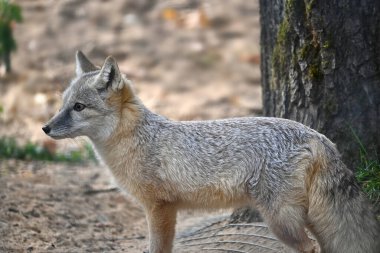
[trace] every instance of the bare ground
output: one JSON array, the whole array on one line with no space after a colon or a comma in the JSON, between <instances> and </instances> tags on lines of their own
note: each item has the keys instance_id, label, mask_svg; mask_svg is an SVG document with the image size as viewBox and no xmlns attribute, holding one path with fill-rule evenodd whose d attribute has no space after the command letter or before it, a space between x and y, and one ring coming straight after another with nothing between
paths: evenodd
<instances>
[{"instance_id":1,"label":"bare ground","mask_svg":"<svg viewBox=\"0 0 380 253\"><path fill-rule=\"evenodd\" d=\"M0 162L4 174L0 179L0 197L1 201L0 224L0 252L142 252L147 249L147 227L142 208L130 197L115 189L109 174L102 166L91 165L83 166L36 162L31 163L12 160ZM202 213L195 211L190 211L179 214L177 229L177 235L174 252L211 252L217 249L238 249L242 252L283 252L284 248L271 234L264 223L236 224L229 222L229 212L222 212Z\"/></svg>"}]
</instances>

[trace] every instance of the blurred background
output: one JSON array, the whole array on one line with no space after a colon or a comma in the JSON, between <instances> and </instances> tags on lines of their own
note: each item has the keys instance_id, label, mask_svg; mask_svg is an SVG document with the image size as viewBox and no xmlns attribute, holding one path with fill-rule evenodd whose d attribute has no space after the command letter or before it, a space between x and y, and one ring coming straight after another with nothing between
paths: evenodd
<instances>
[{"instance_id":1,"label":"blurred background","mask_svg":"<svg viewBox=\"0 0 380 253\"><path fill-rule=\"evenodd\" d=\"M23 22L12 24L14 38L17 44L17 50L12 55L12 73L8 76L2 75L1 84L2 123L7 126L7 130L0 133L26 137L36 141L46 138L40 129L42 123L55 113L60 105L60 94L74 76L75 50L82 50L96 65L102 65L105 58L112 54L117 60L121 70L133 80L138 94L149 108L170 118L181 120L209 119L256 114L261 110L259 55L259 17L257 1L229 1L222 4L218 1L98 1L12 1L20 5L22 12ZM17 122L22 124L23 128L17 127Z\"/></svg>"},{"instance_id":2,"label":"blurred background","mask_svg":"<svg viewBox=\"0 0 380 253\"><path fill-rule=\"evenodd\" d=\"M102 166L96 163L92 149L85 138L55 142L42 133L41 126L61 107L60 95L74 76L75 50L81 50L97 65L102 65L107 55L113 55L117 60L120 68L134 83L138 95L150 110L176 120L194 120L256 115L260 114L262 109L260 78L260 30L258 1L233 0L221 2L217 0L198 1L122 0L107 1L69 0L62 1L44 0L23 0L9 1L13 6L5 12L5 0L1 0L0 39L11 45L0 49L3 57L11 55L7 67L5 59L0 67L0 252L76 252L80 248L91 251L139 252L146 247L146 225L141 207L129 198L125 199L119 192L106 194L114 191L112 180ZM193 223L194 213L184 213L179 226Z\"/></svg>"}]
</instances>

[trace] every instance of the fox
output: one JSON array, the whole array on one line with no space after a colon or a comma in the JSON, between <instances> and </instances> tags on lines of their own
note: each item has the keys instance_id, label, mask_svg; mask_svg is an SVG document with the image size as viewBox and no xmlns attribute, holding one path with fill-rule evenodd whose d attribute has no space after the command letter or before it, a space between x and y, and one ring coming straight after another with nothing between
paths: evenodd
<instances>
[{"instance_id":1,"label":"fox","mask_svg":"<svg viewBox=\"0 0 380 253\"><path fill-rule=\"evenodd\" d=\"M85 135L90 139L99 157L111 171L121 189L135 197L141 204L145 212L149 230L149 253L172 253L177 212L182 209L195 208L204 209L252 206L259 211L275 236L291 249L305 253L318 252L305 230L314 235L322 253L380 253L380 227L373 210L356 180L353 172L345 166L335 145L327 137L300 123L286 119L271 117L247 117L199 121L175 121L150 111L135 94L132 81L122 74L115 59L109 55L101 67L96 66L80 51L76 52L76 75L62 95L63 105L59 112L50 119L42 129L47 135L55 139L72 138Z\"/></svg>"}]
</instances>

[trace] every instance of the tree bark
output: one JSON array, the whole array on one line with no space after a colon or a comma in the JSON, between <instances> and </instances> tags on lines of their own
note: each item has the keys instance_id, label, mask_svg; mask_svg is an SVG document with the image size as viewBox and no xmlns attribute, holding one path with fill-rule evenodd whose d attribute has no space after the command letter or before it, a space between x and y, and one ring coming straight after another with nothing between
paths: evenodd
<instances>
[{"instance_id":1,"label":"tree bark","mask_svg":"<svg viewBox=\"0 0 380 253\"><path fill-rule=\"evenodd\" d=\"M363 146L369 158L377 158L380 154L380 1L368 0L355 1L351 0L260 0L261 30L261 66L264 115L291 119L302 123L324 134L336 143L345 163L353 171L360 161L360 151ZM231 219L241 216L246 210L239 210L234 212Z\"/></svg>"},{"instance_id":2,"label":"tree bark","mask_svg":"<svg viewBox=\"0 0 380 253\"><path fill-rule=\"evenodd\" d=\"M336 144L347 166L354 170L360 160L360 146L355 134L366 149L368 155L373 158L380 153L380 14L380 1L366 0L357 1L347 0L276 0L272 1L260 0L261 13L262 77L264 115L286 118L298 121L324 134Z\"/></svg>"}]
</instances>

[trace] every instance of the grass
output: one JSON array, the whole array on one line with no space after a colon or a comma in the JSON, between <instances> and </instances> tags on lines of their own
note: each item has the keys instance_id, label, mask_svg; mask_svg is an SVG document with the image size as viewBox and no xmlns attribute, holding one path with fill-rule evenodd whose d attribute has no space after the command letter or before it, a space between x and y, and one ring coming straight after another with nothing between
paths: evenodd
<instances>
[{"instance_id":1,"label":"grass","mask_svg":"<svg viewBox=\"0 0 380 253\"><path fill-rule=\"evenodd\" d=\"M360 163L356 169L355 174L356 172L356 177L359 182L362 186L363 191L367 194L370 200L379 211L380 213L380 161L378 157L374 159L370 159L366 149L363 144L355 133L356 132L352 131L356 141L359 145L360 149Z\"/></svg>"},{"instance_id":2,"label":"grass","mask_svg":"<svg viewBox=\"0 0 380 253\"><path fill-rule=\"evenodd\" d=\"M0 137L0 159L11 159L30 160L51 161L58 162L79 163L83 163L87 161L96 161L96 158L91 146L87 143L82 149L74 150L64 153L52 153L47 149L35 143L28 142L27 144L23 145L19 145L13 138L7 137Z\"/></svg>"},{"instance_id":3,"label":"grass","mask_svg":"<svg viewBox=\"0 0 380 253\"><path fill-rule=\"evenodd\" d=\"M365 150L360 149L360 164L356 170L356 176L363 189L367 194L369 198L376 206L380 205L380 162L378 159L374 160L368 159L368 156Z\"/></svg>"}]
</instances>

